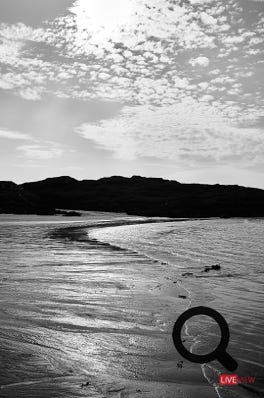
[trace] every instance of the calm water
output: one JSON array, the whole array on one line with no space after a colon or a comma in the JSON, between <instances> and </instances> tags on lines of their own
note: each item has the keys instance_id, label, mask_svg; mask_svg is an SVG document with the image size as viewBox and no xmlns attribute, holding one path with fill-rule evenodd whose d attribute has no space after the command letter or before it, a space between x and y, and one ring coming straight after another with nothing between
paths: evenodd
<instances>
[{"instance_id":1,"label":"calm water","mask_svg":"<svg viewBox=\"0 0 264 398\"><path fill-rule=\"evenodd\" d=\"M0 371L1 397L117 397L197 398L262 396L264 383L264 343L263 242L264 220L199 220L133 225L122 225L134 219L120 215L98 214L87 214L84 219L69 220L36 217L31 221L26 217L2 218L0 225L0 298L1 302L0 313ZM186 308L204 304L219 311L229 323L231 336L228 350L239 364L237 372L240 376L256 376L256 383L248 388L240 386L219 389L217 385L218 373L224 371L216 361L202 366L183 360L183 367L178 366L181 358L173 347L171 333L175 320ZM192 319L185 329L186 344L193 352L206 353L215 347L219 340L219 333L216 325L203 319ZM218 271L203 272L204 267L218 263L222 268Z\"/></svg>"}]
</instances>

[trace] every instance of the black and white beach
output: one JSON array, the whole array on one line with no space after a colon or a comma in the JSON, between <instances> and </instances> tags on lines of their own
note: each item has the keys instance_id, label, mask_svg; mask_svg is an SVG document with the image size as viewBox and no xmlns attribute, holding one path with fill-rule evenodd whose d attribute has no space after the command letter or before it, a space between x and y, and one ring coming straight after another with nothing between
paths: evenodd
<instances>
[{"instance_id":1,"label":"black and white beach","mask_svg":"<svg viewBox=\"0 0 264 398\"><path fill-rule=\"evenodd\" d=\"M179 397L259 397L264 386L263 373L264 354L263 347L263 219L164 220L153 219L153 223L144 223L147 219L107 213L87 213L81 221L77 218L68 221L59 216L1 216L1 256L0 277L1 323L0 327L1 381L0 397L101 397L162 397L166 398ZM231 389L218 387L218 374L225 371L216 361L202 366L183 360L173 346L171 331L176 318L186 309L197 304L215 308L225 316L231 331L229 350L239 363L238 374L255 375L256 382L250 390L239 386ZM198 353L210 352L219 341L219 331L214 323L194 319L187 324L184 337L189 348ZM221 264L221 269L204 272L207 265Z\"/></svg>"}]
</instances>

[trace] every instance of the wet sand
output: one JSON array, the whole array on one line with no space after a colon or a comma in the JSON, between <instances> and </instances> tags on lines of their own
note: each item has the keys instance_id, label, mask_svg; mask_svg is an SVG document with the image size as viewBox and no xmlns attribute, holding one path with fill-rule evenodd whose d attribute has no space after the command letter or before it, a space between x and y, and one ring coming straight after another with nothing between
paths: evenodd
<instances>
[{"instance_id":1,"label":"wet sand","mask_svg":"<svg viewBox=\"0 0 264 398\"><path fill-rule=\"evenodd\" d=\"M177 366L180 357L172 343L171 332L176 318L189 306L188 293L178 279L174 268L132 251L122 249L88 239L87 228L78 227L52 226L26 229L18 226L15 233L13 228L7 238L17 245L16 250L4 253L5 257L12 256L12 266L2 270L1 299L1 397L36 397L40 398L53 397L134 397L172 398L193 397L211 398L218 396L203 376L201 367L183 360L183 368ZM23 243L25 239L31 243L26 247Z\"/></svg>"}]
</instances>

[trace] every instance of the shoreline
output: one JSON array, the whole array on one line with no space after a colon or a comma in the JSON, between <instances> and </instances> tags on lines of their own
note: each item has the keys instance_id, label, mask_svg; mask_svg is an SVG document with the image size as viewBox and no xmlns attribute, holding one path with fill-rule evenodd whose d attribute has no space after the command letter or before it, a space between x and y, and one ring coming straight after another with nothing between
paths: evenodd
<instances>
[{"instance_id":1,"label":"shoreline","mask_svg":"<svg viewBox=\"0 0 264 398\"><path fill-rule=\"evenodd\" d=\"M165 220L128 220L101 220L74 225L62 223L39 225L37 230L31 225L9 226L18 240L18 230L32 235L27 241L36 239L37 249L44 251L44 257L32 258L34 268L26 259L31 252L34 257L30 243L28 252L23 250L22 259L25 258L27 267L16 271L21 284L9 284L9 280L3 280L3 288L7 285L8 303L13 291L26 298L18 307L30 314L30 324L25 326L26 330L35 324L35 328L25 334L34 341L41 341L44 332L46 348L33 345L29 347L36 356L37 364L41 364L41 350L51 360L52 368L48 382L41 378L34 382L28 391L49 388L65 388L65 398L71 396L68 390L74 391L75 396L107 397L160 398L161 394L166 398L182 398L200 392L204 398L212 398L216 393L214 387L204 376L201 367L184 361L183 368L177 368L179 357L172 343L171 333L174 322L179 314L185 311L186 306L197 302L190 302L185 290L185 280L181 275L183 268L175 269L174 265L146 255L135 248L122 247L90 237L97 230L109 238L109 230L113 229L115 237L124 228L130 231L138 228L141 231L155 228L159 230L158 223L163 224ZM191 295L193 295L192 286L202 289L206 282L189 278ZM184 231L191 223L182 224L169 219L165 221L177 225L177 229ZM13 327L17 334L18 319L24 323L19 311L13 320ZM14 389L12 380L1 392L7 391L5 397ZM29 290L33 295L35 303L30 304L27 297ZM41 398L47 398L51 395L37 395ZM203 225L209 225L208 220L204 220ZM33 368L27 375L35 374ZM57 372L63 372L60 377L56 376ZM168 230L165 224L161 231ZM18 304L14 295L14 306ZM202 299L209 297L206 292ZM24 388L20 382L19 390ZM191 299L197 300L195 294ZM54 343L58 340L61 346ZM21 234L24 243L25 236Z\"/></svg>"},{"instance_id":2,"label":"shoreline","mask_svg":"<svg viewBox=\"0 0 264 398\"><path fill-rule=\"evenodd\" d=\"M14 351L23 354L30 349L36 365L32 368L31 361L25 363L23 381L12 382L12 374L8 383L2 383L1 395L8 397L16 391L21 391L20 396L25 397L34 391L33 396L48 398L61 389L65 390L65 397L90 395L92 397L146 397L160 398L161 394L168 398L182 398L199 385L205 398L212 398L212 390L192 366L182 369L177 368L178 355L172 343L170 330L175 309L179 312L185 311L187 302L178 297L181 292L181 287L168 281L170 271L167 266L132 251L122 250L92 241L87 236L87 230L94 230L94 225L63 226L38 226L45 231L43 237L37 236L44 244L43 249L46 253L45 239L55 239L57 256L62 251L62 258L51 260L50 266L45 262L39 270L34 267L23 270L23 275L18 268L18 278L23 278L23 284L11 284L8 289L9 280L4 281L9 292L8 301L13 300L6 309L14 307L18 312L8 328L9 351L14 343ZM37 376L43 365L42 351L52 364L48 380ZM24 331L19 339L12 340L12 329L17 335L18 318L22 323L19 328ZM12 363L12 354L9 360L16 373L17 359ZM17 308L16 296L25 297ZM28 285L34 298L34 303L28 297ZM97 222L95 227L110 227L104 223ZM45 337L45 346L35 345ZM29 322L22 316L25 312L30 314ZM24 344L24 339L34 341L33 345ZM35 227L25 227L34 234ZM111 226L118 224L120 227L120 222L111 221ZM128 225L139 224L136 220ZM10 295L15 287L15 296ZM88 386L80 386L88 382ZM31 289L36 284L36 290ZM22 224L19 229L24 230ZM72 256L71 262L68 255ZM51 310L54 315L49 315ZM87 347L83 353L83 347ZM56 341L60 342L58 347Z\"/></svg>"}]
</instances>

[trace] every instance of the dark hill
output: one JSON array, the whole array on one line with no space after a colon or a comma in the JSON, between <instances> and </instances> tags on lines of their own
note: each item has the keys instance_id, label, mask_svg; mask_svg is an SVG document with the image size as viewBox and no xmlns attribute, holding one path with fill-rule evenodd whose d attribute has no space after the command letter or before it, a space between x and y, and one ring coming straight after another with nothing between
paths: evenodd
<instances>
[{"instance_id":1,"label":"dark hill","mask_svg":"<svg viewBox=\"0 0 264 398\"><path fill-rule=\"evenodd\" d=\"M182 217L253 217L264 216L264 191L259 189L242 187L234 185L225 186L220 185L184 184L174 181L170 181L159 178L147 178L136 176L129 178L116 176L94 180L87 180L79 181L70 177L65 176L54 178L49 178L41 181L17 185L11 182L0 182L0 213L54 214L56 208L76 210L90 210L120 212L125 212L129 214L149 216Z\"/></svg>"},{"instance_id":2,"label":"dark hill","mask_svg":"<svg viewBox=\"0 0 264 398\"><path fill-rule=\"evenodd\" d=\"M24 189L23 186L16 185L15 183L8 181L0 181L0 213L26 214L54 214L54 207L48 207L45 202L41 203L39 197L32 192L30 192Z\"/></svg>"},{"instance_id":3,"label":"dark hill","mask_svg":"<svg viewBox=\"0 0 264 398\"><path fill-rule=\"evenodd\" d=\"M27 195L31 195L38 199L38 205L42 208L56 208L121 212L138 215L151 216L182 217L223 217L244 216L249 217L264 216L264 191L259 189L242 187L235 185L226 186L222 185L182 184L178 182L166 180L159 178L147 178L136 176L129 178L116 176L94 180L87 180L79 181L66 176L55 178L50 178L42 181L22 184L19 188Z\"/></svg>"}]
</instances>

